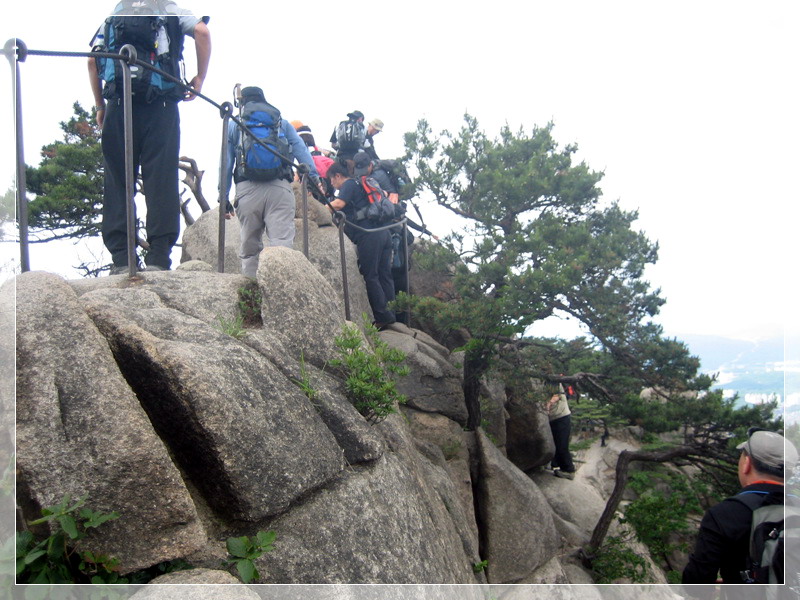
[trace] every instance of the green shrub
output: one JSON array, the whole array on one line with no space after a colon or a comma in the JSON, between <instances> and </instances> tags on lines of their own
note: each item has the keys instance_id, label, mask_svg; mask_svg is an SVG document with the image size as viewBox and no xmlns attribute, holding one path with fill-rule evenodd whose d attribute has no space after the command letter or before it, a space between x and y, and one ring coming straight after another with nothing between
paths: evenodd
<instances>
[{"instance_id":1,"label":"green shrub","mask_svg":"<svg viewBox=\"0 0 800 600\"><path fill-rule=\"evenodd\" d=\"M630 487L639 497L626 507L621 523L629 523L634 529L639 540L645 544L654 556L666 556L675 550L686 551L685 544L676 544L669 539L672 534L690 533L693 529L688 520L688 515L692 513L701 513L702 509L698 500L698 493L702 491L698 486L703 486L703 482L694 482L692 487L685 477L670 471L634 472L629 483Z\"/></svg>"},{"instance_id":2,"label":"green shrub","mask_svg":"<svg viewBox=\"0 0 800 600\"><path fill-rule=\"evenodd\" d=\"M359 412L372 422L379 422L396 411L395 403L405 403L406 398L396 390L396 383L392 376L404 376L408 374L408 368L402 365L406 357L400 350L390 348L379 338L377 330L364 315L364 327L367 339L373 348L364 348L363 338L358 328L353 325L345 325L341 334L334 339L339 358L332 360L331 365L343 368L346 379L345 383L347 396Z\"/></svg>"},{"instance_id":3,"label":"green shrub","mask_svg":"<svg viewBox=\"0 0 800 600\"><path fill-rule=\"evenodd\" d=\"M627 579L634 583L644 583L648 575L648 570L646 560L635 553L627 546L622 538L609 535L592 560L592 568L596 575L596 582L601 584L614 582L619 579Z\"/></svg>"},{"instance_id":4,"label":"green shrub","mask_svg":"<svg viewBox=\"0 0 800 600\"><path fill-rule=\"evenodd\" d=\"M42 518L29 522L30 526L50 524L55 531L45 538L37 541L32 532L28 530L16 533L16 569L17 583L128 583L128 580L119 576L118 560L103 554L81 549L81 542L87 535L89 529L96 528L108 521L120 517L116 512L106 514L93 511L85 507L87 496L83 496L73 503L66 494L59 504L42 509Z\"/></svg>"}]
</instances>

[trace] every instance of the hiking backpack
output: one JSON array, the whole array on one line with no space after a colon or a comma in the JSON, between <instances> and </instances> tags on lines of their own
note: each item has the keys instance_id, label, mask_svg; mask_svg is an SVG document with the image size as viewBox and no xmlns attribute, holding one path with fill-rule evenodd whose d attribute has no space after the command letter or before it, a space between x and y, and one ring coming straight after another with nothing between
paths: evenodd
<instances>
[{"instance_id":1,"label":"hiking backpack","mask_svg":"<svg viewBox=\"0 0 800 600\"><path fill-rule=\"evenodd\" d=\"M749 507L753 512L749 547L750 551L747 562L747 570L741 573L744 583L779 584L784 583L785 533L787 529L793 532L790 536L794 538L800 530L800 506L789 504L762 505L764 492L744 492L734 498ZM797 566L797 559L792 562Z\"/></svg>"},{"instance_id":2,"label":"hiking backpack","mask_svg":"<svg viewBox=\"0 0 800 600\"><path fill-rule=\"evenodd\" d=\"M411 186L411 179L402 161L395 159L383 159L378 161L377 168L384 170L387 174L392 184L398 192L399 200L408 200L412 198L414 194L413 186Z\"/></svg>"},{"instance_id":3,"label":"hiking backpack","mask_svg":"<svg viewBox=\"0 0 800 600\"><path fill-rule=\"evenodd\" d=\"M237 149L237 164L236 168L237 180L269 181L282 178L291 179L291 164L293 160L290 145L282 130L280 111L268 103L259 101L251 101L244 104L241 115L241 122L256 135L256 139L275 151L271 152L255 141L252 136L243 130L239 132L239 143Z\"/></svg>"},{"instance_id":4,"label":"hiking backpack","mask_svg":"<svg viewBox=\"0 0 800 600\"><path fill-rule=\"evenodd\" d=\"M352 152L354 153L361 149L366 139L366 128L362 122L352 119L339 122L336 131L336 141L339 147L339 152L343 151L348 153Z\"/></svg>"},{"instance_id":5,"label":"hiking backpack","mask_svg":"<svg viewBox=\"0 0 800 600\"><path fill-rule=\"evenodd\" d=\"M362 187L366 193L369 201L369 205L356 212L356 220L368 219L382 225L395 219L395 206L389 199L386 193L374 178L367 176L360 176L360 182Z\"/></svg>"},{"instance_id":6,"label":"hiking backpack","mask_svg":"<svg viewBox=\"0 0 800 600\"><path fill-rule=\"evenodd\" d=\"M103 29L104 47L105 52L118 53L122 46L129 44L135 48L137 59L145 62L173 77L180 79L184 37L180 27L179 16L167 15L166 4L163 0L122 0L116 7L113 14L106 19ZM179 100L183 98L183 88L160 74L137 64L131 65L131 87L134 98L149 103L160 98ZM121 98L122 93L122 68L118 59L97 57L96 61L98 75L105 84L102 95L107 99Z\"/></svg>"}]
</instances>

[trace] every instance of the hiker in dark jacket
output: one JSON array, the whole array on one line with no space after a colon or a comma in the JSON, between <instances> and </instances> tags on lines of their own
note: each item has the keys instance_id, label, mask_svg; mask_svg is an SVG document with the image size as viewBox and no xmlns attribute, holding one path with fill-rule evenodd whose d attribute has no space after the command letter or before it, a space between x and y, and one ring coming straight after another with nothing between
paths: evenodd
<instances>
[{"instance_id":1,"label":"hiker in dark jacket","mask_svg":"<svg viewBox=\"0 0 800 600\"><path fill-rule=\"evenodd\" d=\"M747 569L751 524L753 511L740 498L745 495L758 495L761 499L759 506L784 503L784 479L789 477L799 455L793 444L777 433L763 430L751 430L748 440L736 447L741 451L738 466L738 475L742 489L737 495L727 499L709 509L702 519L695 547L683 572L682 579L683 584L743 584L725 589L726 598L753 598L755 588L751 585L745 585L741 573ZM693 587L687 589L695 597L712 597L714 587Z\"/></svg>"},{"instance_id":2,"label":"hiker in dark jacket","mask_svg":"<svg viewBox=\"0 0 800 600\"><path fill-rule=\"evenodd\" d=\"M388 230L370 232L352 227L351 222L364 229L373 229L378 227L378 223L364 217L362 213L370 204L366 193L360 184L350 176L345 166L338 162L330 166L327 175L338 194L337 198L330 203L331 210L342 211L347 218L348 223L345 227L345 233L356 246L360 271L365 281L368 298L375 320L374 325L380 330L397 321L395 315L386 305L395 299L395 293L391 271L392 251L391 236Z\"/></svg>"}]
</instances>

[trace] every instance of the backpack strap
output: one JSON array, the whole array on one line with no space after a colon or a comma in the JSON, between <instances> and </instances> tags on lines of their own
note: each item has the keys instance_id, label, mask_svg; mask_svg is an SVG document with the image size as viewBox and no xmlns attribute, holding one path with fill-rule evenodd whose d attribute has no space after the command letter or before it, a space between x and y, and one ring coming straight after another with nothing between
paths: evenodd
<instances>
[{"instance_id":1,"label":"backpack strap","mask_svg":"<svg viewBox=\"0 0 800 600\"><path fill-rule=\"evenodd\" d=\"M730 498L748 507L752 512L758 508L763 504L765 497L770 492L762 491L744 491Z\"/></svg>"},{"instance_id":2,"label":"backpack strap","mask_svg":"<svg viewBox=\"0 0 800 600\"><path fill-rule=\"evenodd\" d=\"M768 581L769 575L769 564L765 565L761 564L762 557L759 553L759 548L763 548L764 540L763 527L755 528L752 523L758 510L760 512L759 523L766 523L774 518L771 513L775 512L775 517L783 517L784 504L763 505L765 498L771 492L750 490L742 492L730 498L748 507L753 513L749 538L748 550L747 570L740 572L743 583L752 583ZM761 514L766 510L767 514Z\"/></svg>"}]
</instances>

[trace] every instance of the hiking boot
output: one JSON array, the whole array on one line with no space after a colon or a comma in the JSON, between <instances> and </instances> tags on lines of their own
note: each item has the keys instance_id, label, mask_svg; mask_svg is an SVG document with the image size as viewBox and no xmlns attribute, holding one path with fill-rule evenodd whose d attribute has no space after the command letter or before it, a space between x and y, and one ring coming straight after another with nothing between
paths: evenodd
<instances>
[{"instance_id":1,"label":"hiking boot","mask_svg":"<svg viewBox=\"0 0 800 600\"><path fill-rule=\"evenodd\" d=\"M556 477L563 478L571 480L574 480L575 476L575 472L574 471L570 472L567 472L559 469L554 471L554 474Z\"/></svg>"}]
</instances>

